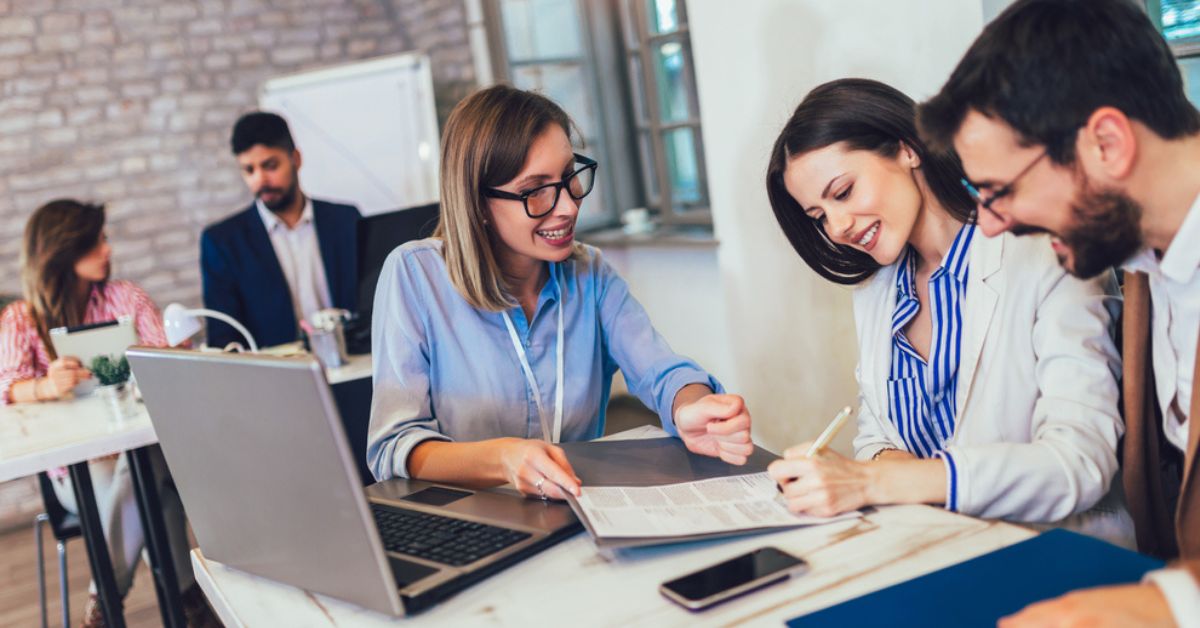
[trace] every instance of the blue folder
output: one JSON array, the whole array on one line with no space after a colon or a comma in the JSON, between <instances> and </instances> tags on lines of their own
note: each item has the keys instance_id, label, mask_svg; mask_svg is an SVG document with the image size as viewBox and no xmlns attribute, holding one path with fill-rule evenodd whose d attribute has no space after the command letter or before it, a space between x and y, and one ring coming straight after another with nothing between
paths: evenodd
<instances>
[{"instance_id":1,"label":"blue folder","mask_svg":"<svg viewBox=\"0 0 1200 628\"><path fill-rule=\"evenodd\" d=\"M885 624L892 628L907 626L995 626L998 619L1016 612L1034 602L1056 597L1074 589L1138 582L1145 573L1161 567L1162 561L1086 536L1056 528L1033 538L940 570L789 621L787 625L792 628L856 626L871 623Z\"/></svg>"}]
</instances>

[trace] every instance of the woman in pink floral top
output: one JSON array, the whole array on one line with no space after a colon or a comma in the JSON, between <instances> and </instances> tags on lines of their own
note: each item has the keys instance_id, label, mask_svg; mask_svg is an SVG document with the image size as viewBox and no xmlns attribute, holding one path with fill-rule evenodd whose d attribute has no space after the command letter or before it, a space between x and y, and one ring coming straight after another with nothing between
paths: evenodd
<instances>
[{"instance_id":1,"label":"woman in pink floral top","mask_svg":"<svg viewBox=\"0 0 1200 628\"><path fill-rule=\"evenodd\" d=\"M0 404L31 403L68 398L76 384L92 375L74 356L55 356L52 344L46 341L50 329L112 320L131 315L142 344L166 346L161 314L148 296L134 283L109 279L112 251L104 231L104 207L59 199L40 207L30 218L26 226L21 261L24 298L0 311ZM88 462L118 587L123 595L129 590L144 540L126 457L122 454ZM159 452L153 458L176 565L188 566L186 527L183 510ZM64 468L50 472L57 498L69 511L77 512L74 490ZM187 598L200 598L189 568L177 570ZM100 625L100 616L94 593L85 614L84 625Z\"/></svg>"},{"instance_id":2,"label":"woman in pink floral top","mask_svg":"<svg viewBox=\"0 0 1200 628\"><path fill-rule=\"evenodd\" d=\"M7 404L18 402L41 401L61 398L72 389L77 380L86 378L90 375L74 358L62 357L57 360L60 372L73 373L75 379L60 377L57 381L48 374L57 361L51 356L52 351L42 340L32 308L28 301L17 301L0 312L0 403ZM152 301L137 285L127 281L116 280L92 284L81 324L109 321L132 315L141 344L153 346L167 346L160 313ZM14 385L20 391L22 383L29 397L13 398ZM104 242L104 250L111 248Z\"/></svg>"}]
</instances>

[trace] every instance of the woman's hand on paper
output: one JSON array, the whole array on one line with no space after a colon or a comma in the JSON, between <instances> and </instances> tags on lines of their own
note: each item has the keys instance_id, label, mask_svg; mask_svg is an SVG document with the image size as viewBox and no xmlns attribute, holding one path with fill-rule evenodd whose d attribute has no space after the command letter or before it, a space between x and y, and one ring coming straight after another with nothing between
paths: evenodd
<instances>
[{"instance_id":1,"label":"woman's hand on paper","mask_svg":"<svg viewBox=\"0 0 1200 628\"><path fill-rule=\"evenodd\" d=\"M793 513L825 517L833 516L875 503L872 494L875 488L875 479L869 464L847 458L831 450L823 450L812 459L805 456L812 442L806 442L787 449L783 458L772 463L768 468L768 474L780 487L788 508Z\"/></svg>"},{"instance_id":2,"label":"woman's hand on paper","mask_svg":"<svg viewBox=\"0 0 1200 628\"><path fill-rule=\"evenodd\" d=\"M579 496L581 481L574 472L564 452L560 447L535 439L504 438L496 440L499 448L499 458L505 478L520 492L531 497L566 500L567 492Z\"/></svg>"},{"instance_id":3,"label":"woman's hand on paper","mask_svg":"<svg viewBox=\"0 0 1200 628\"><path fill-rule=\"evenodd\" d=\"M710 393L680 405L675 412L675 425L682 440L691 452L718 458L728 463L738 465L745 464L754 447L750 434L751 420L742 396L730 394L714 394Z\"/></svg>"}]
</instances>

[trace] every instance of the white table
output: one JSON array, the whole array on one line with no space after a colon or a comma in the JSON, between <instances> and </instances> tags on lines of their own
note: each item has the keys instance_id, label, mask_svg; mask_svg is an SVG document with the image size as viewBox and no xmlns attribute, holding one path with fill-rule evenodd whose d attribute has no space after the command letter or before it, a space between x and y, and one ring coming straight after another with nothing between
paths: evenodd
<instances>
[{"instance_id":1,"label":"white table","mask_svg":"<svg viewBox=\"0 0 1200 628\"><path fill-rule=\"evenodd\" d=\"M154 578L164 626L185 626L178 590L177 567L173 563L148 448L157 444L156 434L143 405L138 402L135 415L120 422L111 421L109 408L98 395L73 400L0 406L0 482L61 467L68 467L76 498L78 513L93 575L107 626L124 627L121 599L116 588L111 561L105 541L87 463L91 459L122 452L128 452L130 470L146 540L146 548Z\"/></svg>"},{"instance_id":2,"label":"white table","mask_svg":"<svg viewBox=\"0 0 1200 628\"><path fill-rule=\"evenodd\" d=\"M116 424L108 420L108 409L96 394L78 400L0 406L0 482L27 476L58 467L62 467L110 454L158 443L154 429L143 405L137 403L137 415Z\"/></svg>"},{"instance_id":3,"label":"white table","mask_svg":"<svg viewBox=\"0 0 1200 628\"><path fill-rule=\"evenodd\" d=\"M347 364L334 368L325 368L327 382L332 386L372 376L372 356L368 354L354 355L349 356Z\"/></svg>"},{"instance_id":4,"label":"white table","mask_svg":"<svg viewBox=\"0 0 1200 628\"><path fill-rule=\"evenodd\" d=\"M406 623L464 626L533 626L554 624L641 626L761 624L778 626L785 620L877 590L1032 537L1034 531L1002 522L979 520L924 506L884 507L860 520L764 535L638 550L607 559L597 552L589 537L582 533L464 591ZM331 598L242 572L206 559L198 548L191 555L196 578L227 627L264 625L366 627L392 625L392 618ZM807 559L812 571L696 615L663 599L656 589L662 581L765 545L774 545Z\"/></svg>"}]
</instances>

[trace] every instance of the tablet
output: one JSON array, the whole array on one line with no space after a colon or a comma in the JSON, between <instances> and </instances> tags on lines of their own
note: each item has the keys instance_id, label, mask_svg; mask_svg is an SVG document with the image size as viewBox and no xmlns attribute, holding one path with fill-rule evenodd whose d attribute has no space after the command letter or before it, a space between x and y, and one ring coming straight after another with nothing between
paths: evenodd
<instances>
[{"instance_id":1,"label":"tablet","mask_svg":"<svg viewBox=\"0 0 1200 628\"><path fill-rule=\"evenodd\" d=\"M50 329L50 338L57 356L78 358L84 367L90 369L92 360L96 357L104 355L117 359L124 356L126 348L140 343L132 316L122 316L116 320L77 326ZM75 387L76 395L92 391L95 385L95 380L88 380Z\"/></svg>"}]
</instances>

